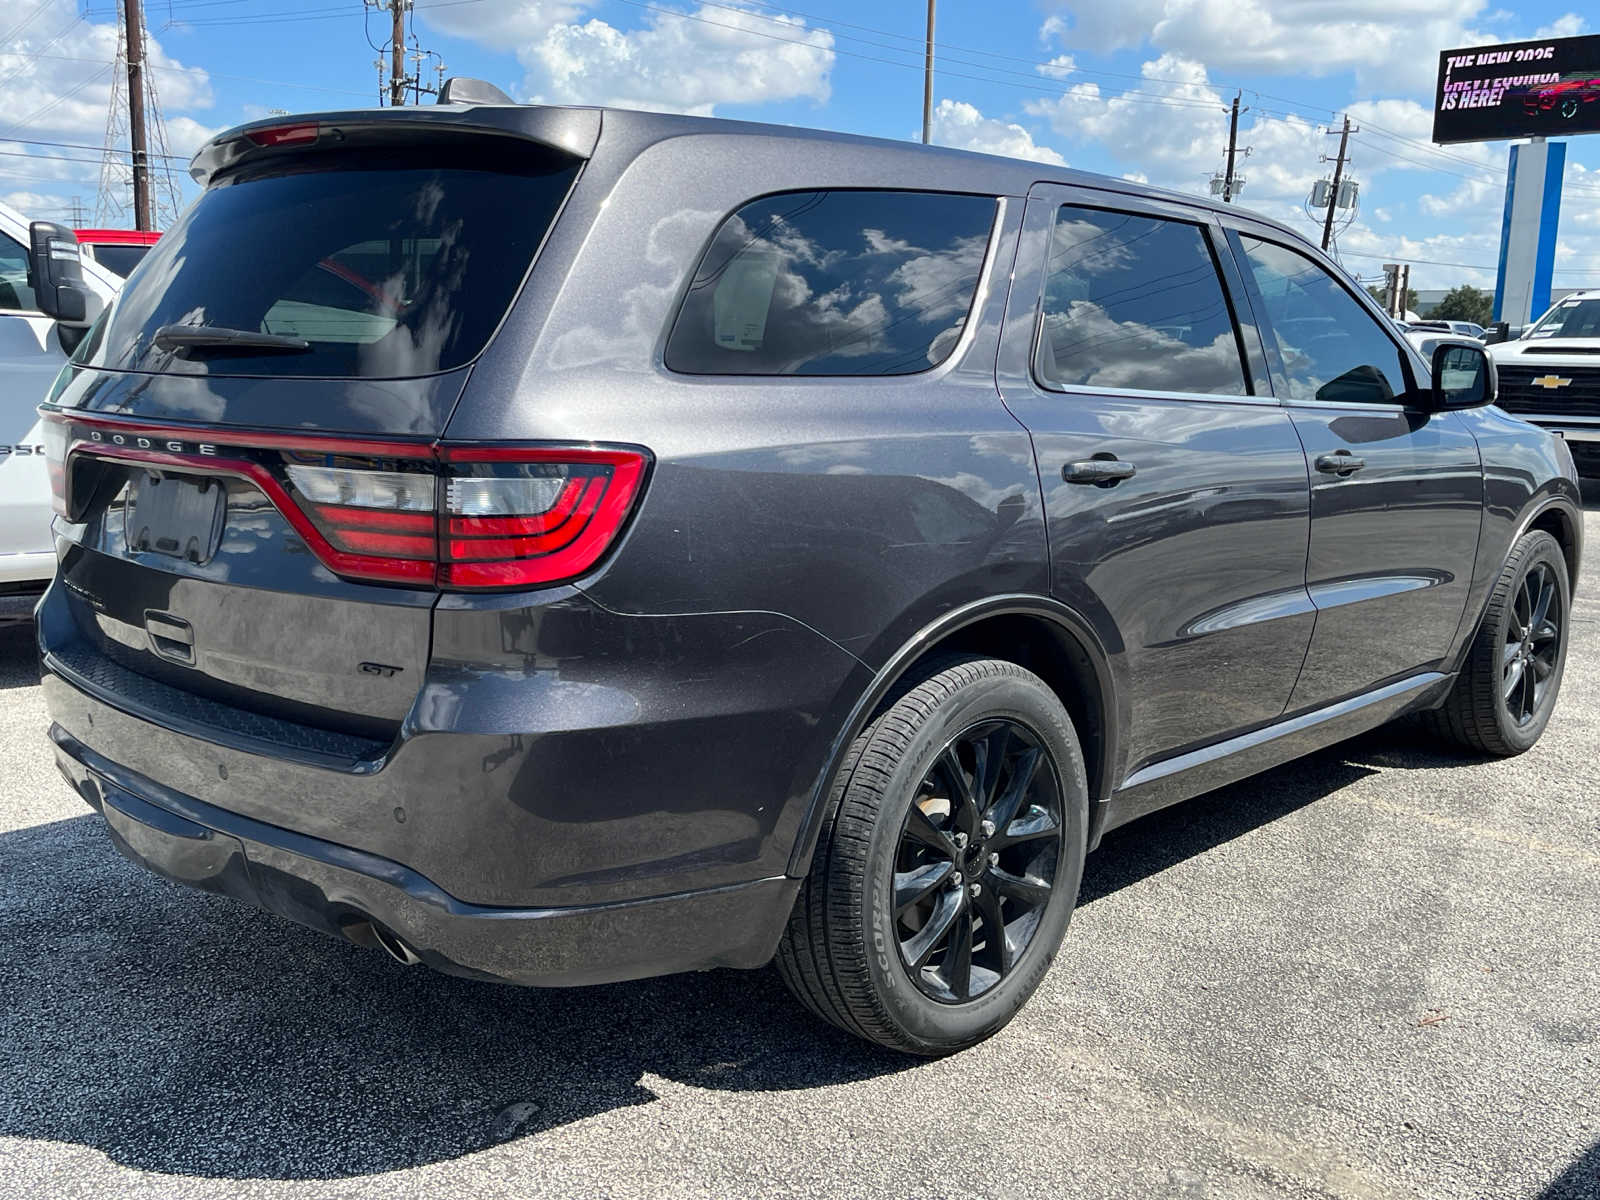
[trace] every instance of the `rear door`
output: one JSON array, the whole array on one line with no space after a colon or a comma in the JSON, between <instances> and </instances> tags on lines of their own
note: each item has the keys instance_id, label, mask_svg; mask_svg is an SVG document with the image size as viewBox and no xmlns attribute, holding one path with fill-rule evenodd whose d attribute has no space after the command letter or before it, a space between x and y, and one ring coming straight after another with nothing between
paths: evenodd
<instances>
[{"instance_id":1,"label":"rear door","mask_svg":"<svg viewBox=\"0 0 1600 1200\"><path fill-rule=\"evenodd\" d=\"M999 372L1005 402L1031 431L1044 492L1054 594L1096 623L1118 676L1124 777L1164 758L1276 720L1287 704L1311 637L1314 614L1303 583L1309 528L1306 464L1292 422L1267 388L1259 338L1247 320L1239 326L1223 280L1231 268L1219 230L1203 211L1048 184L1030 193Z\"/></svg>"},{"instance_id":2,"label":"rear door","mask_svg":"<svg viewBox=\"0 0 1600 1200\"><path fill-rule=\"evenodd\" d=\"M67 516L60 588L76 634L53 650L81 679L219 718L218 703L302 728L314 747L320 730L383 741L397 730L423 681L443 542L488 559L496 548L540 539L453 540L458 531L556 529L531 506L571 497L565 473L499 452L500 462L456 466L437 446L472 363L506 315L579 170L580 159L526 141L445 136L429 144L359 146L358 130L340 127L337 150L263 150L213 181L194 209L163 237L76 357L73 371L55 395L47 431L64 469L59 500ZM459 519L444 523L465 474L501 480L474 486ZM603 492L583 490L579 514ZM494 508L505 495L524 507ZM481 578L500 568L473 564Z\"/></svg>"},{"instance_id":3,"label":"rear door","mask_svg":"<svg viewBox=\"0 0 1600 1200\"><path fill-rule=\"evenodd\" d=\"M1306 582L1317 611L1315 634L1290 706L1297 710L1318 707L1442 663L1463 616L1478 545L1484 487L1476 441L1456 414L1429 412L1421 402L1411 356L1347 283L1283 236L1242 226L1228 235L1264 336L1275 387L1285 403L1310 465L1312 520Z\"/></svg>"}]
</instances>

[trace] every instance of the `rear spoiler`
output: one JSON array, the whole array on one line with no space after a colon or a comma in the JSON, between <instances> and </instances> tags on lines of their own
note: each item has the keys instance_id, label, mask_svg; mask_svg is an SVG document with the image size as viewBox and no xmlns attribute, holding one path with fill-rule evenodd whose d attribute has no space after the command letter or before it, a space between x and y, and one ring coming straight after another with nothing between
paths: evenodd
<instances>
[{"instance_id":1,"label":"rear spoiler","mask_svg":"<svg viewBox=\"0 0 1600 1200\"><path fill-rule=\"evenodd\" d=\"M488 97L453 80L446 84L445 103L424 107L405 106L315 113L262 120L230 129L205 143L191 160L190 175L204 188L217 174L245 162L282 153L347 146L408 145L420 140L466 138L512 138L545 146L583 160L592 157L603 121L601 109L511 104L450 102L459 96Z\"/></svg>"}]
</instances>

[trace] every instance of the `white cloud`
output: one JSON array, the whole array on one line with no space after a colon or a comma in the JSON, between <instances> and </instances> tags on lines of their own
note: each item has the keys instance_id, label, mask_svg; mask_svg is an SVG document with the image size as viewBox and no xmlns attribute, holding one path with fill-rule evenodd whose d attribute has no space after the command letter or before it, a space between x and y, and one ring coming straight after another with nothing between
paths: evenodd
<instances>
[{"instance_id":1,"label":"white cloud","mask_svg":"<svg viewBox=\"0 0 1600 1200\"><path fill-rule=\"evenodd\" d=\"M1042 74L1055 79L1066 79L1076 68L1076 64L1072 55L1062 54L1056 56L1047 62L1038 65L1036 69Z\"/></svg>"},{"instance_id":2,"label":"white cloud","mask_svg":"<svg viewBox=\"0 0 1600 1200\"><path fill-rule=\"evenodd\" d=\"M1534 38L1561 38L1579 36L1588 31L1588 23L1585 18L1575 13L1569 13L1540 28L1533 34Z\"/></svg>"},{"instance_id":3,"label":"white cloud","mask_svg":"<svg viewBox=\"0 0 1600 1200\"><path fill-rule=\"evenodd\" d=\"M652 10L638 29L622 30L598 18L581 19L594 1L550 3L545 0L524 0L509 4L441 6L428 11L425 19L443 31L471 38L497 50L513 46L525 75L517 89L525 98L554 103L600 104L710 115L720 106L804 99L825 103L830 95L829 75L834 61L833 36L798 17L718 5L686 10Z\"/></svg>"},{"instance_id":4,"label":"white cloud","mask_svg":"<svg viewBox=\"0 0 1600 1200\"><path fill-rule=\"evenodd\" d=\"M1106 51L1149 44L1162 51L1205 60L1213 70L1316 77L1352 71L1387 90L1410 94L1431 92L1439 49L1500 39L1474 28L1474 23L1485 19L1486 0L1343 0L1339 3L1285 3L1275 0L1057 0L1041 34L1076 49Z\"/></svg>"},{"instance_id":5,"label":"white cloud","mask_svg":"<svg viewBox=\"0 0 1600 1200\"><path fill-rule=\"evenodd\" d=\"M1029 131L1021 125L985 116L972 104L943 98L934 111L932 126L933 141L939 145L988 154L1038 161L1060 166L1066 165L1062 156L1052 148L1037 144Z\"/></svg>"},{"instance_id":6,"label":"white cloud","mask_svg":"<svg viewBox=\"0 0 1600 1200\"><path fill-rule=\"evenodd\" d=\"M1142 65L1144 78L1181 81L1157 91L1140 88L1105 94L1096 83L1073 84L1062 96L1028 102L1026 112L1049 122L1056 134L1070 142L1096 144L1139 176L1161 186L1199 193L1207 191L1211 175L1222 167L1227 135L1228 98L1209 83L1204 65L1169 53ZM1254 151L1237 168L1246 176L1253 206L1260 198L1299 199L1318 175L1317 154L1322 149L1316 127L1300 119L1254 118L1247 112L1239 144Z\"/></svg>"}]
</instances>

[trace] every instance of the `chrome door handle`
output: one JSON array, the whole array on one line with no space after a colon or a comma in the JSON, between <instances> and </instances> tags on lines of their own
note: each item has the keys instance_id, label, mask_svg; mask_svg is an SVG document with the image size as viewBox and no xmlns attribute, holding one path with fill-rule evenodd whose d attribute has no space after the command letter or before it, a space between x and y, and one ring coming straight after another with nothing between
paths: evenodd
<instances>
[{"instance_id":1,"label":"chrome door handle","mask_svg":"<svg viewBox=\"0 0 1600 1200\"><path fill-rule=\"evenodd\" d=\"M1134 476L1137 470L1134 464L1107 457L1066 464L1062 469L1062 480L1068 483L1093 485L1107 487Z\"/></svg>"},{"instance_id":2,"label":"chrome door handle","mask_svg":"<svg viewBox=\"0 0 1600 1200\"><path fill-rule=\"evenodd\" d=\"M1321 455L1316 458L1314 465L1319 472L1343 476L1349 475L1365 467L1364 459L1352 456L1348 450L1341 450L1334 453Z\"/></svg>"}]
</instances>

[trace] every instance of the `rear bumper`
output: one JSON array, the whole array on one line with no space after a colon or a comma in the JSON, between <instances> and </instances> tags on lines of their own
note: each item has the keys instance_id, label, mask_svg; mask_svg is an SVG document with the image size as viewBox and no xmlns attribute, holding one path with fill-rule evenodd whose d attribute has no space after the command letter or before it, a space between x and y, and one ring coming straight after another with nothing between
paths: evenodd
<instances>
[{"instance_id":1,"label":"rear bumper","mask_svg":"<svg viewBox=\"0 0 1600 1200\"><path fill-rule=\"evenodd\" d=\"M55 724L51 730L58 766L75 790L104 817L116 847L128 858L171 880L250 902L308 927L370 947L383 935L398 939L424 964L448 973L534 986L595 984L712 967L758 967L771 958L800 882L784 877L622 903L563 908L521 908L479 905L460 901L420 874L392 860L241 816L182 794L105 759Z\"/></svg>"}]
</instances>

